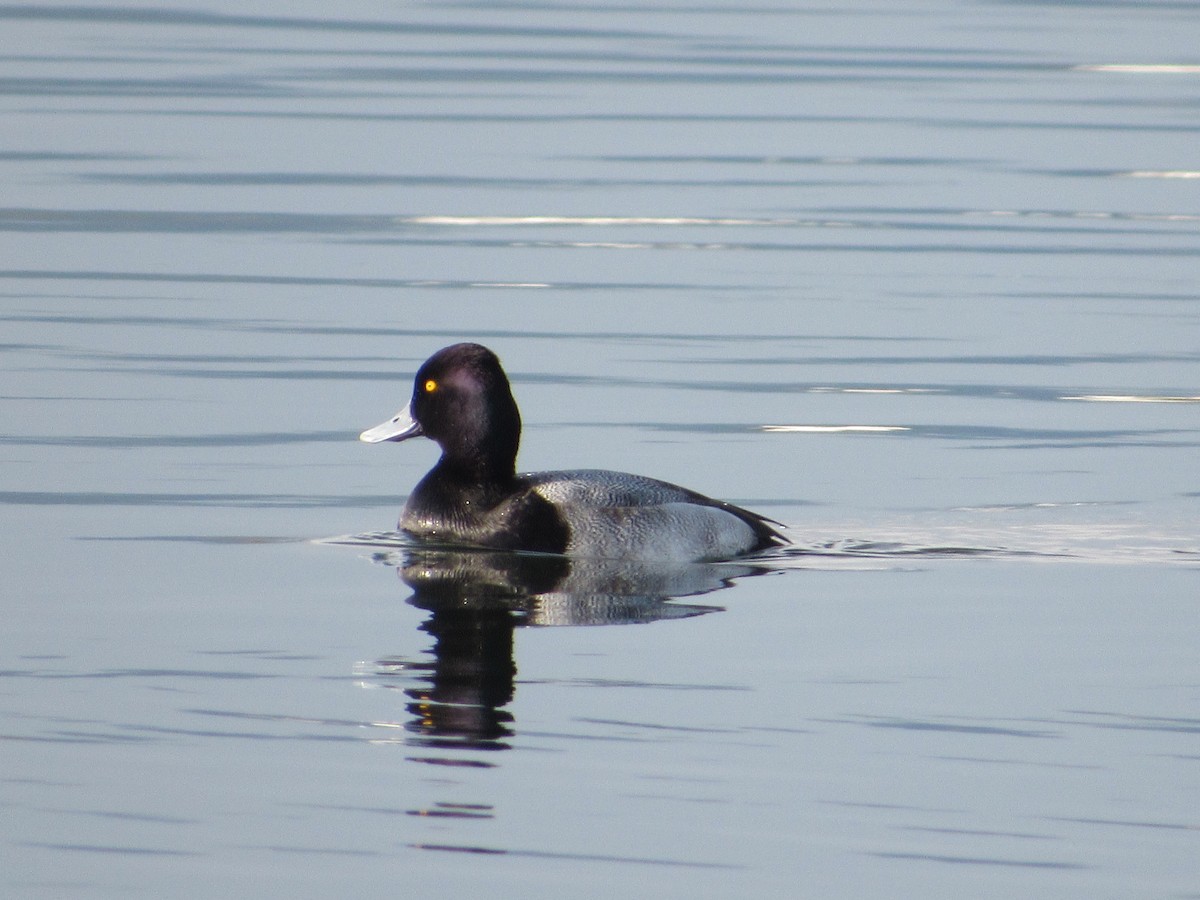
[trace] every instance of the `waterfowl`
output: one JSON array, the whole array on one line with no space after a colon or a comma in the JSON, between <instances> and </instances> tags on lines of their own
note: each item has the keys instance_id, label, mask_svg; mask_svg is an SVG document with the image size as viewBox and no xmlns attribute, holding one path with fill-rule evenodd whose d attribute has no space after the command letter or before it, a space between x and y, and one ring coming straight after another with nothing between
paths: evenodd
<instances>
[{"instance_id":1,"label":"waterfowl","mask_svg":"<svg viewBox=\"0 0 1200 900\"><path fill-rule=\"evenodd\" d=\"M787 543L773 520L748 510L657 479L614 471L586 469L517 474L516 460L521 434L521 417L501 362L490 349L475 343L458 343L436 352L418 370L409 404L390 420L363 432L359 439L370 444L426 436L440 445L442 456L411 492L397 527L421 540L596 558L724 560Z\"/></svg>"}]
</instances>

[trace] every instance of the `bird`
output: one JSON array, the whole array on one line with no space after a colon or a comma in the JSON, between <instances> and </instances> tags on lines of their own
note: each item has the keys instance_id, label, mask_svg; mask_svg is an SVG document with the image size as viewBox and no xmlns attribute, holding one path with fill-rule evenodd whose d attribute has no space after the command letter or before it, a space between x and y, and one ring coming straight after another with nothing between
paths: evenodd
<instances>
[{"instance_id":1,"label":"bird","mask_svg":"<svg viewBox=\"0 0 1200 900\"><path fill-rule=\"evenodd\" d=\"M588 469L517 473L516 462L521 434L521 417L507 376L496 353L478 343L457 343L437 351L418 368L410 401L396 416L359 434L366 443L398 442L424 435L441 447L440 459L412 490L397 523L400 530L423 542L608 559L695 561L726 560L789 543L776 521L746 509L658 479L615 471Z\"/></svg>"}]
</instances>

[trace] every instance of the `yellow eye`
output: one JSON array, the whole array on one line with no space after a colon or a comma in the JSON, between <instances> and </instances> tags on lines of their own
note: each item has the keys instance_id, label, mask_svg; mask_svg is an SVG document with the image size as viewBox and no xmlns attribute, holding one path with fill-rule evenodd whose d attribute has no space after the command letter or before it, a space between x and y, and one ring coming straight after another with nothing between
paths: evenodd
<instances>
[{"instance_id":1,"label":"yellow eye","mask_svg":"<svg viewBox=\"0 0 1200 900\"><path fill-rule=\"evenodd\" d=\"M423 386L426 393L432 393L436 391L438 387L438 382L432 379L430 379L425 381L424 386Z\"/></svg>"}]
</instances>

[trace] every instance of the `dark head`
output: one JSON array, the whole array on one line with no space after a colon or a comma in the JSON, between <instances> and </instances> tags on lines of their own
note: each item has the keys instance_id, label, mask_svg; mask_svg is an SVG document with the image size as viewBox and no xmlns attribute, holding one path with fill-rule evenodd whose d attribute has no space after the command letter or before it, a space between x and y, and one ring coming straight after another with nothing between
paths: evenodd
<instances>
[{"instance_id":1,"label":"dark head","mask_svg":"<svg viewBox=\"0 0 1200 900\"><path fill-rule=\"evenodd\" d=\"M391 420L362 433L359 439L367 442L400 441L423 435L435 441L443 450L442 465L478 476L506 478L514 474L521 427L520 415L507 378L496 355L480 344L460 343L439 350L422 365L416 374L412 398L407 407Z\"/></svg>"}]
</instances>

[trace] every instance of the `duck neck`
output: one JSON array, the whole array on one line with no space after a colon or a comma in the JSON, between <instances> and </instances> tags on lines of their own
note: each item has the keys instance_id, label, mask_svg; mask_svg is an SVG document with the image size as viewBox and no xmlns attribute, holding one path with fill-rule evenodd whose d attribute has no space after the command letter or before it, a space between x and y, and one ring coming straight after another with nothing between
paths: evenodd
<instances>
[{"instance_id":1,"label":"duck neck","mask_svg":"<svg viewBox=\"0 0 1200 900\"><path fill-rule=\"evenodd\" d=\"M515 459L500 462L492 455L460 454L450 456L444 453L433 470L441 478L466 485L507 485L515 478Z\"/></svg>"},{"instance_id":2,"label":"duck neck","mask_svg":"<svg viewBox=\"0 0 1200 900\"><path fill-rule=\"evenodd\" d=\"M452 434L443 434L440 430L430 435L442 448L442 455L432 474L467 489L487 491L502 486L508 488L514 479L521 432L521 418L510 392L492 395L472 409L467 417L474 426Z\"/></svg>"}]
</instances>

